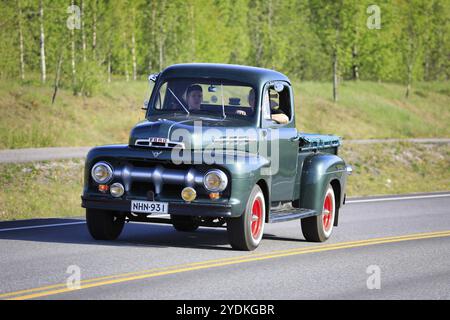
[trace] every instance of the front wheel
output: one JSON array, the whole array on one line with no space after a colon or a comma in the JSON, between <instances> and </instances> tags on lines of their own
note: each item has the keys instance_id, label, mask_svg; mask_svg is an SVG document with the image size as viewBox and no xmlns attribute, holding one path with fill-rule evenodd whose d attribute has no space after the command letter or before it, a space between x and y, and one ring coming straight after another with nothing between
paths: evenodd
<instances>
[{"instance_id":1,"label":"front wheel","mask_svg":"<svg viewBox=\"0 0 450 320\"><path fill-rule=\"evenodd\" d=\"M257 248L263 237L265 219L266 215L266 211L264 195L261 189L257 184L253 188L248 200L245 211L239 218L229 218L227 221L227 230L230 243L232 248L240 250L251 251Z\"/></svg>"},{"instance_id":2,"label":"front wheel","mask_svg":"<svg viewBox=\"0 0 450 320\"><path fill-rule=\"evenodd\" d=\"M335 216L336 208L336 204L334 191L331 185L329 185L325 194L323 202L323 207L322 212L320 215L307 218L301 219L301 224L302 232L304 236L307 241L318 242L323 242L327 240L331 235L333 228Z\"/></svg>"},{"instance_id":3,"label":"front wheel","mask_svg":"<svg viewBox=\"0 0 450 320\"><path fill-rule=\"evenodd\" d=\"M86 220L88 229L92 237L97 240L114 240L118 238L122 231L125 221L125 216L121 214L111 211L95 209L86 209Z\"/></svg>"}]
</instances>

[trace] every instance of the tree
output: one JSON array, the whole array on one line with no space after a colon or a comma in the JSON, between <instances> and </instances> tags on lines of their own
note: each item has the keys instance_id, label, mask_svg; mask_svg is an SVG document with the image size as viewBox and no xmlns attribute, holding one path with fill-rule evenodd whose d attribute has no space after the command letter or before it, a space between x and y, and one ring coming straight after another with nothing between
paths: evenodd
<instances>
[{"instance_id":1,"label":"tree","mask_svg":"<svg viewBox=\"0 0 450 320\"><path fill-rule=\"evenodd\" d=\"M43 0L39 0L39 7L40 27L40 50L41 70L41 79L42 83L46 83L46 62L45 47L45 43L44 22L44 9Z\"/></svg>"},{"instance_id":2,"label":"tree","mask_svg":"<svg viewBox=\"0 0 450 320\"><path fill-rule=\"evenodd\" d=\"M24 42L23 38L22 19L22 14L21 1L17 0L18 18L17 16L19 35L19 41L20 61L20 76L21 80L25 80L25 72L24 51Z\"/></svg>"},{"instance_id":3,"label":"tree","mask_svg":"<svg viewBox=\"0 0 450 320\"><path fill-rule=\"evenodd\" d=\"M401 23L401 33L398 39L398 44L399 48L402 53L403 63L405 69L406 87L405 97L408 98L410 94L412 83L415 77L416 68L420 67L417 62L423 53L424 49L423 46L426 36L428 27L428 19L431 9L430 3L417 0L410 1L401 1L397 7L399 20Z\"/></svg>"},{"instance_id":4,"label":"tree","mask_svg":"<svg viewBox=\"0 0 450 320\"><path fill-rule=\"evenodd\" d=\"M323 50L331 59L332 64L333 86L333 101L338 101L338 84L340 72L340 66L341 60L348 58L344 55L348 54L345 50L348 45L348 36L351 31L348 27L348 23L354 20L354 11L351 5L346 4L343 0L338 0L324 3L317 0L310 0L309 4L311 23L313 29L320 40Z\"/></svg>"}]
</instances>

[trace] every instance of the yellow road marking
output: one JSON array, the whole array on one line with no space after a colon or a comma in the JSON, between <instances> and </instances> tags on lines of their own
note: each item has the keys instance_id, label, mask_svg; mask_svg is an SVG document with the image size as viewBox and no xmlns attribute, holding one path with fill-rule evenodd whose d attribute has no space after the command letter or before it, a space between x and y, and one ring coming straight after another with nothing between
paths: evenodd
<instances>
[{"instance_id":1,"label":"yellow road marking","mask_svg":"<svg viewBox=\"0 0 450 320\"><path fill-rule=\"evenodd\" d=\"M109 276L94 278L82 281L79 289L68 288L65 283L0 294L0 298L8 298L14 300L30 299L78 290L107 285L161 276L204 269L264 260L303 254L366 246L380 244L440 237L450 237L450 230L445 231L413 234L408 235L369 239L331 244L297 248L261 253L252 253L245 256L241 256L204 261L151 269L135 272L126 273Z\"/></svg>"}]
</instances>

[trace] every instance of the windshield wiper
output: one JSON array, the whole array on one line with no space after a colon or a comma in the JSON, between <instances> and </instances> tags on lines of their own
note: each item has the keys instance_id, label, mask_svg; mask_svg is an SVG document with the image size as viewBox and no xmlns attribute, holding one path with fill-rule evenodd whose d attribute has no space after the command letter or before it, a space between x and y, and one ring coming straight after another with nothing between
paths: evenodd
<instances>
[{"instance_id":1,"label":"windshield wiper","mask_svg":"<svg viewBox=\"0 0 450 320\"><path fill-rule=\"evenodd\" d=\"M187 115L190 115L190 113L186 107L184 105L173 92L170 88L167 88L169 91L175 98L185 111L186 111Z\"/></svg>"}]
</instances>

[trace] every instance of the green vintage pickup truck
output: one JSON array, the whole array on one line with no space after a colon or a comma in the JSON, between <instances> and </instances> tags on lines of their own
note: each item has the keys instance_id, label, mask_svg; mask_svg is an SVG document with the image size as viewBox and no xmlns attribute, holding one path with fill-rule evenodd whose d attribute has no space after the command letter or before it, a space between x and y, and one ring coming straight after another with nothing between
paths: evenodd
<instances>
[{"instance_id":1,"label":"green vintage pickup truck","mask_svg":"<svg viewBox=\"0 0 450 320\"><path fill-rule=\"evenodd\" d=\"M131 130L128 144L95 147L88 153L85 165L82 205L86 210L87 226L92 237L101 240L113 240L119 236L126 221L169 223L178 231L193 232L200 226L217 227L226 226L231 247L241 250L254 250L262 240L265 224L300 219L303 236L309 241L321 242L327 240L338 223L340 210L345 202L346 177L351 173L351 168L337 155L341 140L335 136L302 133L296 130L293 92L290 81L286 76L273 70L244 66L217 64L177 64L149 77L152 88L150 98L145 102L146 118Z\"/></svg>"}]
</instances>

